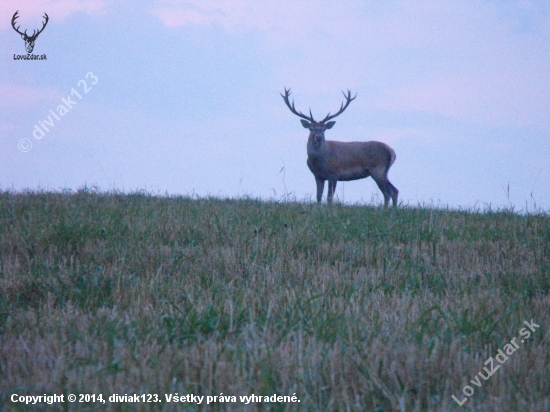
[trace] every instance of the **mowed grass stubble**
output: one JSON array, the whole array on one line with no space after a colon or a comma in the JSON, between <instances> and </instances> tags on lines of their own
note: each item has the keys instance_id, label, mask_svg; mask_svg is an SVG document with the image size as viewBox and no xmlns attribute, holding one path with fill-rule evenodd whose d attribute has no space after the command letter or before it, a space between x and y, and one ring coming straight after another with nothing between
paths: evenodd
<instances>
[{"instance_id":1,"label":"mowed grass stubble","mask_svg":"<svg viewBox=\"0 0 550 412\"><path fill-rule=\"evenodd\" d=\"M165 394L226 395L297 395L299 403L270 403L152 404L100 403L43 405L34 410L191 411L195 410L252 411L432 411L455 410L550 411L550 220L547 213L525 215L503 212L458 211L406 207L391 211L368 206L324 205L295 202L263 202L252 199L227 200L214 198L159 197L141 193L125 195L84 189L74 193L0 192L0 390L5 410L29 410L28 406L10 402L11 393L34 395L51 394L157 394L164 402ZM470 383L486 362L532 319L541 326L480 388ZM472 385L475 391L461 408L450 396L464 399L463 386Z\"/></svg>"}]
</instances>

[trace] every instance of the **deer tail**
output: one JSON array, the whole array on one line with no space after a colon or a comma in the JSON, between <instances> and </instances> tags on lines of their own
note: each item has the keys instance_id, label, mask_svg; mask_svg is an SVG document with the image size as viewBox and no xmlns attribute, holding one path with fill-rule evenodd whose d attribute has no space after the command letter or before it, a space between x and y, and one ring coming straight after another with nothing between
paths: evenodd
<instances>
[{"instance_id":1,"label":"deer tail","mask_svg":"<svg viewBox=\"0 0 550 412\"><path fill-rule=\"evenodd\" d=\"M388 147L390 156L388 164L386 170L386 174L387 174L391 166L392 166L396 159L396 154L394 150L392 148Z\"/></svg>"}]
</instances>

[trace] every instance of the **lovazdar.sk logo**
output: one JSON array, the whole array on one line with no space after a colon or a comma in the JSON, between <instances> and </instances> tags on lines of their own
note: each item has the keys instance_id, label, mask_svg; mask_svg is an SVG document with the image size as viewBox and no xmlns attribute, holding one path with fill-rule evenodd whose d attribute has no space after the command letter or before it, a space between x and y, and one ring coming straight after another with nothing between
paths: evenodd
<instances>
[{"instance_id":1,"label":"lovazdar.sk logo","mask_svg":"<svg viewBox=\"0 0 550 412\"><path fill-rule=\"evenodd\" d=\"M11 23L13 28L21 37L24 40L27 53L27 55L18 55L14 54L14 60L46 60L47 58L46 54L38 55L32 54L35 44L37 38L46 26L49 20L49 16L45 12L43 17L45 20L41 28L37 30L35 29L31 35L28 34L26 29L24 32L20 31L20 24L16 27L18 15L19 11L16 11L13 16Z\"/></svg>"}]
</instances>

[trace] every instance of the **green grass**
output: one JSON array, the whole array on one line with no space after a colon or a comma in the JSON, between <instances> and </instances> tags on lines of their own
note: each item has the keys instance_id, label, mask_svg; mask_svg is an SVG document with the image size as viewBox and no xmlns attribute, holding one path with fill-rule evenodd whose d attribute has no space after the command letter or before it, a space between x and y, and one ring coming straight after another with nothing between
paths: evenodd
<instances>
[{"instance_id":1,"label":"green grass","mask_svg":"<svg viewBox=\"0 0 550 412\"><path fill-rule=\"evenodd\" d=\"M522 216L509 211L449 210L407 207L386 210L376 207L208 198L158 197L142 193L128 194L102 193L84 189L74 193L0 192L0 394L5 410L222 411L461 411L550 411L550 218L546 212ZM185 404L69 403L31 407L9 401L13 392L22 395L63 394L157 394L164 401L164 394L235 395L237 403ZM479 388L469 383L484 366L484 361L520 333L524 319L541 325L494 375ZM301 403L257 403L245 405L238 401L240 395L296 395ZM462 388L468 384L476 391L461 408L450 397L464 398Z\"/></svg>"}]
</instances>

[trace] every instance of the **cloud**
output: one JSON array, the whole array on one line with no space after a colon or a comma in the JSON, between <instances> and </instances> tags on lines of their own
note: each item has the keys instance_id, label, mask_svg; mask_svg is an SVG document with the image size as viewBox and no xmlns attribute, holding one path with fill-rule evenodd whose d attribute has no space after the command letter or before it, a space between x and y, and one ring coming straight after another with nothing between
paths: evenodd
<instances>
[{"instance_id":1,"label":"cloud","mask_svg":"<svg viewBox=\"0 0 550 412\"><path fill-rule=\"evenodd\" d=\"M359 89L362 99L367 96L370 107L389 111L416 112L444 116L476 124L508 126L546 126L550 117L550 55L542 52L550 40L550 10L536 2L526 2L515 4L439 1L375 3L352 1L337 3L331 1L241 0L223 1L191 0L185 1L167 0L159 3L150 11L168 27L194 26L199 30L205 27L218 26L232 34L251 31L263 40L264 52L272 61L273 84L292 86L298 97L313 105L314 113L332 107L334 91L347 88L369 87L368 93Z\"/></svg>"},{"instance_id":2,"label":"cloud","mask_svg":"<svg viewBox=\"0 0 550 412\"><path fill-rule=\"evenodd\" d=\"M21 109L30 107L43 100L59 100L64 96L54 89L49 87L31 87L12 84L2 84L0 87L0 96L3 96L0 100L0 108L5 109Z\"/></svg>"},{"instance_id":3,"label":"cloud","mask_svg":"<svg viewBox=\"0 0 550 412\"><path fill-rule=\"evenodd\" d=\"M217 24L222 26L227 29L234 26L235 21L228 18L228 14L224 12L223 7L216 7L210 3L196 3L191 2L179 3L169 2L172 4L165 4L152 10L152 14L159 18L164 25L168 27L180 27L189 25L206 26ZM237 5L238 1L233 4Z\"/></svg>"},{"instance_id":4,"label":"cloud","mask_svg":"<svg viewBox=\"0 0 550 412\"><path fill-rule=\"evenodd\" d=\"M403 84L398 87L388 88L379 96L373 98L373 107L394 112L414 112L438 115L464 122L468 122L485 126L508 127L543 126L548 125L548 119L550 115L550 107L547 94L548 89L536 87L537 81L525 79L525 71L508 67L504 67L500 70L488 73L478 73L472 77L464 76L457 74L443 78L435 79L418 84Z\"/></svg>"},{"instance_id":5,"label":"cloud","mask_svg":"<svg viewBox=\"0 0 550 412\"><path fill-rule=\"evenodd\" d=\"M43 14L47 13L51 20L54 16L56 21L61 21L65 19L69 16L76 13L96 13L102 10L105 6L105 1L101 0L21 0L13 3L7 2L0 2L0 15L5 16L12 16L18 9L19 13L18 22L24 25L28 23L33 24L33 23L40 24ZM11 28L11 18L4 18L0 22L0 29L6 29Z\"/></svg>"},{"instance_id":6,"label":"cloud","mask_svg":"<svg viewBox=\"0 0 550 412\"><path fill-rule=\"evenodd\" d=\"M265 17L272 16L278 10L285 7L285 1L277 3L268 0L264 1L237 0L227 1L195 0L186 1L168 0L155 7L151 13L160 19L163 24L168 27L178 27L190 25L206 26L217 25L227 30L234 30L238 28L259 29L269 29L273 27L270 21L276 23L276 19L272 20Z\"/></svg>"}]
</instances>

